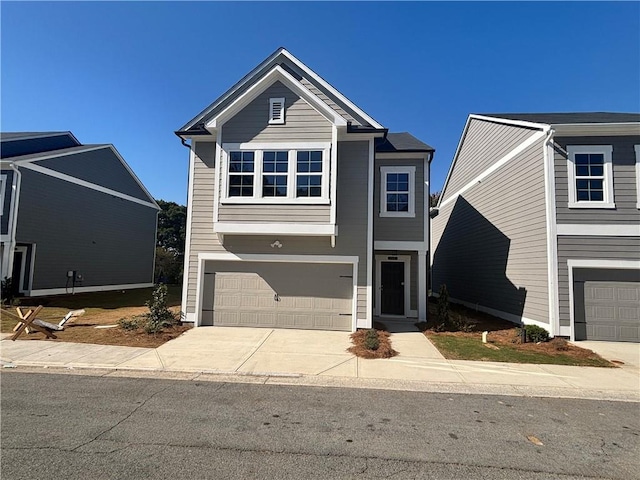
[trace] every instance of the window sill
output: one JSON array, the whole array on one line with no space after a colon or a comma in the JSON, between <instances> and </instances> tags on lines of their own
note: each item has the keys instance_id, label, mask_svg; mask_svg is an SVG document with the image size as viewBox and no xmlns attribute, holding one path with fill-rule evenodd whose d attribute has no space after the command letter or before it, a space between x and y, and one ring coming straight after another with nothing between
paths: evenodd
<instances>
[{"instance_id":1,"label":"window sill","mask_svg":"<svg viewBox=\"0 0 640 480\"><path fill-rule=\"evenodd\" d=\"M317 197L309 198L299 198L295 199L287 198L259 198L240 197L236 198L224 198L219 202L224 205L235 205L239 204L246 205L250 204L251 205L330 205L330 199Z\"/></svg>"},{"instance_id":2,"label":"window sill","mask_svg":"<svg viewBox=\"0 0 640 480\"><path fill-rule=\"evenodd\" d=\"M416 216L414 212L380 212L379 215L380 217L393 218L395 217L400 218L415 218Z\"/></svg>"},{"instance_id":3,"label":"window sill","mask_svg":"<svg viewBox=\"0 0 640 480\"><path fill-rule=\"evenodd\" d=\"M568 208L573 209L616 209L615 203L601 202L571 202L568 204Z\"/></svg>"}]
</instances>

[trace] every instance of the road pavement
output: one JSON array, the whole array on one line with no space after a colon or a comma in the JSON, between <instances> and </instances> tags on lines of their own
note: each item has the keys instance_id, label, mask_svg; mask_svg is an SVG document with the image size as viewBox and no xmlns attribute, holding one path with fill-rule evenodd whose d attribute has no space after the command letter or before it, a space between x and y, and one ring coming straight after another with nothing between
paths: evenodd
<instances>
[{"instance_id":1,"label":"road pavement","mask_svg":"<svg viewBox=\"0 0 640 480\"><path fill-rule=\"evenodd\" d=\"M269 479L364 478L513 479L636 478L640 469L640 403L570 399L448 394L358 389L85 376L6 372L1 375L2 479L123 479L152 478L191 479Z\"/></svg>"}]
</instances>

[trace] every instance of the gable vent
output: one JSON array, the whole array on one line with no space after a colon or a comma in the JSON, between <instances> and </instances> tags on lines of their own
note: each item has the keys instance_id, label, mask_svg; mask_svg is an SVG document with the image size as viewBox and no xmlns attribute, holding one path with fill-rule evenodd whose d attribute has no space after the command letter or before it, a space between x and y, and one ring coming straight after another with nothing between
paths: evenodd
<instances>
[{"instance_id":1,"label":"gable vent","mask_svg":"<svg viewBox=\"0 0 640 480\"><path fill-rule=\"evenodd\" d=\"M270 98L269 101L270 108L269 109L269 124L285 124L285 98Z\"/></svg>"}]
</instances>

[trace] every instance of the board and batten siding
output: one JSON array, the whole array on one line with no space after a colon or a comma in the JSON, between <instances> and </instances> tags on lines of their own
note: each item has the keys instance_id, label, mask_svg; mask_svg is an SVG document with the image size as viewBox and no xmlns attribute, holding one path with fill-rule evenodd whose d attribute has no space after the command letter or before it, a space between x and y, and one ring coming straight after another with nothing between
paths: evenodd
<instances>
[{"instance_id":1,"label":"board and batten siding","mask_svg":"<svg viewBox=\"0 0 640 480\"><path fill-rule=\"evenodd\" d=\"M222 143L271 142L330 142L332 135L332 126L329 121L295 93L281 83L277 81L262 93L222 126ZM269 124L269 98L285 98L285 124Z\"/></svg>"},{"instance_id":2,"label":"board and batten siding","mask_svg":"<svg viewBox=\"0 0 640 480\"><path fill-rule=\"evenodd\" d=\"M424 220L425 216L424 195L424 161L420 159L382 160L377 159L375 163L374 182L375 187L374 194L374 240L383 241L411 241L420 242L425 241ZM415 217L380 217L381 205L382 177L380 168L385 166L410 166L415 167L414 199L415 203Z\"/></svg>"},{"instance_id":3,"label":"board and batten siding","mask_svg":"<svg viewBox=\"0 0 640 480\"><path fill-rule=\"evenodd\" d=\"M556 192L556 215L558 224L615 224L640 225L640 210L636 207L639 201L638 196L636 174L636 159L634 145L640 145L640 136L607 136L605 137L557 137L553 140L559 148L555 148L554 161ZM601 209L593 208L585 209L568 207L568 163L566 149L568 145L611 145L613 149L612 156L613 182L615 209Z\"/></svg>"},{"instance_id":4,"label":"board and batten siding","mask_svg":"<svg viewBox=\"0 0 640 480\"><path fill-rule=\"evenodd\" d=\"M522 143L541 130L531 129L476 119L471 119L470 123L462 142L453 170L450 175L443 196L443 201L455 194L466 185Z\"/></svg>"},{"instance_id":5,"label":"board and batten siding","mask_svg":"<svg viewBox=\"0 0 640 480\"><path fill-rule=\"evenodd\" d=\"M638 261L640 257L640 237L570 236L558 236L558 285L560 326L570 326L570 308L568 268L567 260L572 259L609 260L633 260ZM640 271L637 276L640 278Z\"/></svg>"},{"instance_id":6,"label":"board and batten siding","mask_svg":"<svg viewBox=\"0 0 640 480\"><path fill-rule=\"evenodd\" d=\"M68 270L75 270L83 276L82 287L109 285L152 283L154 278L154 263L157 210L27 169L21 169L22 175L16 242L23 244L36 244L35 265L33 279L33 290L65 288Z\"/></svg>"},{"instance_id":7,"label":"board and batten siding","mask_svg":"<svg viewBox=\"0 0 640 480\"><path fill-rule=\"evenodd\" d=\"M540 139L464 193L442 207L437 217L432 220L432 288L436 293L445 283L452 298L506 313L510 319L523 318L549 324L547 242L543 153L543 139ZM479 162L487 168L493 165L482 156L487 155L496 160L511 151L504 148L499 156L483 146L482 140L491 144L502 144L508 141L502 137L487 139L485 129L473 128L464 140L475 146L475 154L461 157L455 168L465 167L467 162ZM482 172L463 168L468 174L458 185L464 184ZM528 135L517 135L510 129L501 129L501 134L512 138L527 139ZM510 143L510 149L516 148L519 143Z\"/></svg>"},{"instance_id":8,"label":"board and batten siding","mask_svg":"<svg viewBox=\"0 0 640 480\"><path fill-rule=\"evenodd\" d=\"M331 242L329 236L287 236L274 234L269 236L255 235L225 235L225 249L231 252L240 253L291 255L304 255L355 256L359 257L357 287L357 316L362 319L366 318L367 298L366 294L368 257L367 252L367 230L368 184L363 179L367 179L369 147L368 142L353 141L355 142L338 142L337 205L336 220L338 227L335 248L331 248ZM271 246L275 239L279 240L283 246L275 251Z\"/></svg>"}]
</instances>

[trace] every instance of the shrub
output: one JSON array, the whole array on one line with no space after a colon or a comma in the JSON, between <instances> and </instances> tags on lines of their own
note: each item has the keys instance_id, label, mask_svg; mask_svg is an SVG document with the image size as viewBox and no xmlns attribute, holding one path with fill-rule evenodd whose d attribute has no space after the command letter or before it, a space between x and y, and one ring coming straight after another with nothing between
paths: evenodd
<instances>
[{"instance_id":1,"label":"shrub","mask_svg":"<svg viewBox=\"0 0 640 480\"><path fill-rule=\"evenodd\" d=\"M5 277L1 282L1 286L0 290L2 303L6 305L10 305L13 304L15 293L13 286L12 278Z\"/></svg>"},{"instance_id":2,"label":"shrub","mask_svg":"<svg viewBox=\"0 0 640 480\"><path fill-rule=\"evenodd\" d=\"M543 342L547 342L549 339L549 332L545 329L536 325L524 325L520 330L521 333L523 328L524 329L526 341L534 343Z\"/></svg>"},{"instance_id":3,"label":"shrub","mask_svg":"<svg viewBox=\"0 0 640 480\"><path fill-rule=\"evenodd\" d=\"M138 317L124 317L126 318L121 318L118 322L119 326L123 329L129 331L138 329L140 325L139 326L140 318Z\"/></svg>"},{"instance_id":4,"label":"shrub","mask_svg":"<svg viewBox=\"0 0 640 480\"><path fill-rule=\"evenodd\" d=\"M451 328L451 317L449 307L449 297L448 290L445 284L442 284L439 291L439 296L436 305L436 323L434 327L434 331L443 331L447 330Z\"/></svg>"},{"instance_id":5,"label":"shrub","mask_svg":"<svg viewBox=\"0 0 640 480\"><path fill-rule=\"evenodd\" d=\"M365 341L364 343L366 348L370 350L376 350L379 348L380 344L377 331L374 329L369 329L366 334Z\"/></svg>"},{"instance_id":6,"label":"shrub","mask_svg":"<svg viewBox=\"0 0 640 480\"><path fill-rule=\"evenodd\" d=\"M569 348L568 342L563 338L559 337L555 337L548 343L557 351L567 351Z\"/></svg>"},{"instance_id":7,"label":"shrub","mask_svg":"<svg viewBox=\"0 0 640 480\"><path fill-rule=\"evenodd\" d=\"M468 333L473 331L476 326L476 323L474 323L467 317L460 314L457 314L454 319L453 324L455 330Z\"/></svg>"},{"instance_id":8,"label":"shrub","mask_svg":"<svg viewBox=\"0 0 640 480\"><path fill-rule=\"evenodd\" d=\"M166 299L168 290L166 285L159 284L154 290L152 295L152 299L146 302L146 305L149 309L149 313L144 315L145 320L144 328L146 333L152 334L161 331L163 328L172 326L178 323L179 319L177 316L168 309Z\"/></svg>"}]
</instances>

